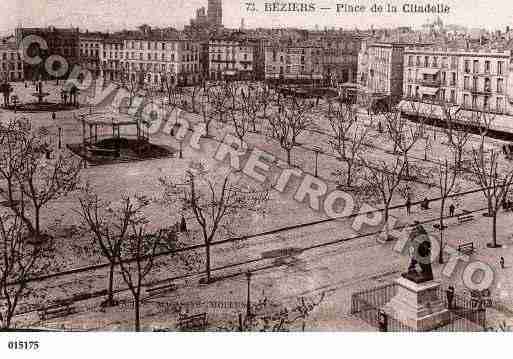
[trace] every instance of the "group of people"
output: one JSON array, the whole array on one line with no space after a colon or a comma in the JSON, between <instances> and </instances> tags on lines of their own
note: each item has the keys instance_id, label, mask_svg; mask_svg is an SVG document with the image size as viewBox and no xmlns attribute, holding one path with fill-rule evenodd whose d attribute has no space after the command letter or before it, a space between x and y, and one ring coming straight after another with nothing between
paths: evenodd
<instances>
[{"instance_id":1,"label":"group of people","mask_svg":"<svg viewBox=\"0 0 513 359\"><path fill-rule=\"evenodd\" d=\"M430 201L426 196L421 203L420 201L420 206L422 210L427 210L430 208L429 205ZM411 198L408 196L406 200L405 207L406 207L407 215L410 215L412 206ZM449 214L451 217L455 215L455 211L456 207L452 202L449 206Z\"/></svg>"}]
</instances>

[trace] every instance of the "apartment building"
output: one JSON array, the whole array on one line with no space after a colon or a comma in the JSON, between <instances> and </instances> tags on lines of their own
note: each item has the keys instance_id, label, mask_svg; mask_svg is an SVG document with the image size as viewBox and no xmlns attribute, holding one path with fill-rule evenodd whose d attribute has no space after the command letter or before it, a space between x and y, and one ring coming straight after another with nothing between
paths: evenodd
<instances>
[{"instance_id":1,"label":"apartment building","mask_svg":"<svg viewBox=\"0 0 513 359\"><path fill-rule=\"evenodd\" d=\"M324 79L332 84L343 83L348 83L356 82L358 63L358 54L361 48L362 38L349 34L340 34L336 32L324 32L318 35L314 35L315 39L323 49L322 56L323 75Z\"/></svg>"},{"instance_id":2,"label":"apartment building","mask_svg":"<svg viewBox=\"0 0 513 359\"><path fill-rule=\"evenodd\" d=\"M403 96L404 57L405 48L412 44L405 43L393 42L389 43L385 42L378 42L374 43L363 43L358 58L358 75L357 82L365 91L367 95L379 97L396 104Z\"/></svg>"},{"instance_id":3,"label":"apartment building","mask_svg":"<svg viewBox=\"0 0 513 359\"><path fill-rule=\"evenodd\" d=\"M13 81L20 81L24 79L23 72L23 60L22 62L14 37L2 39L0 43L0 83L8 82Z\"/></svg>"},{"instance_id":4,"label":"apartment building","mask_svg":"<svg viewBox=\"0 0 513 359\"><path fill-rule=\"evenodd\" d=\"M511 50L506 50L484 49L484 48L474 50L468 49L434 48L418 48L412 47L406 49L404 55L404 82L403 87L405 98L412 98L423 102L438 103L445 102L460 106L466 110L489 111L506 115L510 113L509 104L511 97L508 93L511 86L510 73Z\"/></svg>"},{"instance_id":5,"label":"apartment building","mask_svg":"<svg viewBox=\"0 0 513 359\"><path fill-rule=\"evenodd\" d=\"M79 28L57 28L53 26L43 28L16 28L15 33L17 46L22 49L23 52L32 57L40 56L43 61L37 64L30 64L25 61L23 68L25 79L29 80L42 78L45 79L55 78L58 73L60 78L66 77L75 65L79 64L80 60L79 43ZM46 49L41 48L37 43L30 43L28 49L23 49L24 44L23 39L30 35L37 36L44 39L48 48ZM65 61L65 65L56 59L50 64L46 64L48 57L53 55L60 55ZM51 74L46 70L49 66L53 70Z\"/></svg>"},{"instance_id":6,"label":"apartment building","mask_svg":"<svg viewBox=\"0 0 513 359\"><path fill-rule=\"evenodd\" d=\"M127 79L143 81L150 85L157 86L161 84L164 77L172 79L178 85L189 85L199 82L202 77L202 70L200 66L200 58L201 46L200 42L189 38L182 33L175 30L171 31L160 29L153 30L147 26L143 26L137 31L126 31L110 35L104 39L100 54L101 71L104 78L111 81L122 81Z\"/></svg>"},{"instance_id":7,"label":"apartment building","mask_svg":"<svg viewBox=\"0 0 513 359\"><path fill-rule=\"evenodd\" d=\"M80 65L86 69L95 77L101 76L101 54L103 47L104 40L107 34L99 33L94 33L86 32L79 34L79 49Z\"/></svg>"},{"instance_id":8,"label":"apartment building","mask_svg":"<svg viewBox=\"0 0 513 359\"><path fill-rule=\"evenodd\" d=\"M243 33L238 32L226 36L214 37L209 40L208 49L208 55L209 63L208 68L209 74L209 78L213 80L218 80L231 78L236 79L255 79L255 56L256 42L245 37Z\"/></svg>"},{"instance_id":9,"label":"apartment building","mask_svg":"<svg viewBox=\"0 0 513 359\"><path fill-rule=\"evenodd\" d=\"M265 77L266 80L277 80L289 82L318 82L322 80L323 76L323 50L320 45L309 41L290 41L279 41L269 44L264 47Z\"/></svg>"}]
</instances>

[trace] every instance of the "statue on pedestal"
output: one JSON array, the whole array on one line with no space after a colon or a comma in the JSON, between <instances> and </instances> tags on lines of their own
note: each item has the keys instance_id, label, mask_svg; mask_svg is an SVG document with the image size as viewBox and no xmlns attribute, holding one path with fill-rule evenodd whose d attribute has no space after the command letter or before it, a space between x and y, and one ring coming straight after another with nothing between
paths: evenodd
<instances>
[{"instance_id":1,"label":"statue on pedestal","mask_svg":"<svg viewBox=\"0 0 513 359\"><path fill-rule=\"evenodd\" d=\"M422 283L433 280L433 274L431 264L431 242L427 232L423 226L417 221L415 223L415 227L410 234L409 239L410 261L407 272L402 274L403 277L416 283Z\"/></svg>"}]
</instances>

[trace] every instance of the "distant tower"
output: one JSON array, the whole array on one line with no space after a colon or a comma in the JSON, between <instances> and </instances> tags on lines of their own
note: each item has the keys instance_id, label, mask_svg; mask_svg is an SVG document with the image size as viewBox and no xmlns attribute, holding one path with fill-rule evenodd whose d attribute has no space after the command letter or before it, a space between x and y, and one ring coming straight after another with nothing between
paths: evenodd
<instances>
[{"instance_id":1,"label":"distant tower","mask_svg":"<svg viewBox=\"0 0 513 359\"><path fill-rule=\"evenodd\" d=\"M241 19L240 29L242 32L245 28L245 22L244 18Z\"/></svg>"},{"instance_id":2,"label":"distant tower","mask_svg":"<svg viewBox=\"0 0 513 359\"><path fill-rule=\"evenodd\" d=\"M222 26L222 0L208 0L207 18L210 25L221 26Z\"/></svg>"}]
</instances>

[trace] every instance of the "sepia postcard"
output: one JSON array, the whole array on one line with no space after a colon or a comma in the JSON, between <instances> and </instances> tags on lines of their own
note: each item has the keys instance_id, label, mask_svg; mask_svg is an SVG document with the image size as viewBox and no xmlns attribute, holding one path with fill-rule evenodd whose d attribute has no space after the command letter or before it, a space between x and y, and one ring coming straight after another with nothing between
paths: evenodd
<instances>
[{"instance_id":1,"label":"sepia postcard","mask_svg":"<svg viewBox=\"0 0 513 359\"><path fill-rule=\"evenodd\" d=\"M233 343L237 332L266 333L268 339L295 332L298 345L306 344L311 336L363 332L378 343L389 332L451 338L455 333L510 332L513 322L513 11L506 1L336 0L275 1L269 0L3 0L0 6L0 340L6 354L42 352L46 340L96 333L146 332L131 338L137 343L149 332L171 344L178 332L196 332L184 355L214 331ZM470 340L457 345L469 350Z\"/></svg>"}]
</instances>

